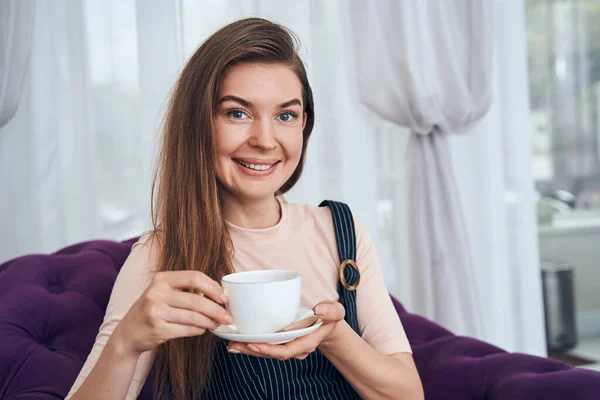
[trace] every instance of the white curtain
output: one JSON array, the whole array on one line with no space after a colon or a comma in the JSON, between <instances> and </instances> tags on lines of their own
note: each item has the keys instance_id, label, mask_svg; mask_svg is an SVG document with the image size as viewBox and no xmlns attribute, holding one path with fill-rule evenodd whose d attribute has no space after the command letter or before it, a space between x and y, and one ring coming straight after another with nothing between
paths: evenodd
<instances>
[{"instance_id":1,"label":"white curtain","mask_svg":"<svg viewBox=\"0 0 600 400\"><path fill-rule=\"evenodd\" d=\"M0 130L0 184L4 188L0 216L4 229L0 230L0 261L28 253L53 251L68 244L95 238L123 238L138 234L147 228L150 170L144 163L153 156L139 146L153 133L142 134L140 126L140 96L135 4L131 1L58 1L36 3L31 53L24 84L22 101L14 118Z\"/></svg>"},{"instance_id":2,"label":"white curtain","mask_svg":"<svg viewBox=\"0 0 600 400\"><path fill-rule=\"evenodd\" d=\"M31 34L35 7L35 0L5 0L0 3L0 127L6 124L15 114L20 100L23 82L30 51Z\"/></svg>"},{"instance_id":3,"label":"white curtain","mask_svg":"<svg viewBox=\"0 0 600 400\"><path fill-rule=\"evenodd\" d=\"M397 187L389 196L394 219L388 236L396 238L395 246L410 250L411 257L396 262L394 268L399 269L404 261L410 266L402 275L411 281L400 286L411 296L407 302L412 310L430 317L458 333L470 334L508 350L544 355L545 349L535 214L535 198L531 168L531 151L524 10L522 2L468 2L463 0L448 2L408 2L353 2L361 101L387 121L380 126L379 135L384 142L379 154L407 153L406 157L384 173L391 174L395 171L400 177L386 179ZM401 259L402 253L392 250L393 260ZM469 132L463 135L442 135L454 131Z\"/></svg>"},{"instance_id":4,"label":"white curtain","mask_svg":"<svg viewBox=\"0 0 600 400\"><path fill-rule=\"evenodd\" d=\"M532 167L532 127L529 103L525 18L523 0L509 2L495 1L495 53L492 106L484 118L466 135L451 135L450 146L457 180L465 213L475 268L479 306L483 312L483 338L505 349L544 356L546 352L542 301L536 214L535 207L537 197L535 191Z\"/></svg>"},{"instance_id":5,"label":"white curtain","mask_svg":"<svg viewBox=\"0 0 600 400\"><path fill-rule=\"evenodd\" d=\"M409 128L412 132L408 147L407 167L411 273L414 292L413 306L416 311L437 321L458 333L479 335L481 330L472 259L451 163L447 135L452 132L462 132L468 129L485 114L491 103L492 42L492 5L488 2L463 0L447 2L421 2L404 1L352 2L353 34L359 78L360 98L365 105L386 120Z\"/></svg>"}]
</instances>

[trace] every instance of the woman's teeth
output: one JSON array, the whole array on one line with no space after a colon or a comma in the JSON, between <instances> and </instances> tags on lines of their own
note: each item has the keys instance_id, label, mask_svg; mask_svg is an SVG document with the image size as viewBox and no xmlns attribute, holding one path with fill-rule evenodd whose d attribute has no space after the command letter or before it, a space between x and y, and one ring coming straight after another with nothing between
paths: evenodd
<instances>
[{"instance_id":1,"label":"woman's teeth","mask_svg":"<svg viewBox=\"0 0 600 400\"><path fill-rule=\"evenodd\" d=\"M263 171L267 170L273 166L271 165L251 164L247 163L246 163L240 160L236 160L238 163L250 169L259 171Z\"/></svg>"}]
</instances>

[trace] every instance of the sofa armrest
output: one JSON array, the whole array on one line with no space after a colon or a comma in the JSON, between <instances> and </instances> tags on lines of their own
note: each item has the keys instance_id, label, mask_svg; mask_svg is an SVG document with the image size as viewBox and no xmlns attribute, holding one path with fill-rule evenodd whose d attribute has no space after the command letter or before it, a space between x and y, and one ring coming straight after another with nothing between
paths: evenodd
<instances>
[{"instance_id":1,"label":"sofa armrest","mask_svg":"<svg viewBox=\"0 0 600 400\"><path fill-rule=\"evenodd\" d=\"M404 326L413 350L413 354L423 385L427 400L483 399L490 400L533 400L537 399L554 400L573 398L584 400L600 400L600 373L594 371L575 368L557 361L520 353L509 353L490 344L468 337L456 336L449 331L420 316L408 313L396 299L392 298Z\"/></svg>"}]
</instances>

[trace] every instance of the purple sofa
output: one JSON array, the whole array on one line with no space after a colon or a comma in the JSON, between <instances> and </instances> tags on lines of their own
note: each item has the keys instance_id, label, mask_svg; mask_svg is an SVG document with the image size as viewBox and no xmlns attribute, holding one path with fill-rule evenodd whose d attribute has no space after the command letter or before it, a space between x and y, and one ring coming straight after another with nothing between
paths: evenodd
<instances>
[{"instance_id":1,"label":"purple sofa","mask_svg":"<svg viewBox=\"0 0 600 400\"><path fill-rule=\"evenodd\" d=\"M50 255L31 255L18 258L0 265L0 399L10 400L25 399L63 399L71 387L92 346L106 308L114 281L135 240L125 242L93 241L74 245ZM416 363L423 383L427 400L484 399L488 400L575 399L600 400L600 373L571 367L557 361L521 354L511 354L486 343L466 337L460 337L417 315L408 313L399 302L394 301L412 346ZM139 399L151 399L151 386L149 380L140 395Z\"/></svg>"}]
</instances>

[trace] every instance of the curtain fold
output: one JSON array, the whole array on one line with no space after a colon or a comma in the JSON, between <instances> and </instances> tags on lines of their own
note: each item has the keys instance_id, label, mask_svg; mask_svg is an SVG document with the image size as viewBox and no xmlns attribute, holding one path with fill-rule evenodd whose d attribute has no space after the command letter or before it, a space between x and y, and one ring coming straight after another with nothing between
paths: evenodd
<instances>
[{"instance_id":1,"label":"curtain fold","mask_svg":"<svg viewBox=\"0 0 600 400\"><path fill-rule=\"evenodd\" d=\"M36 4L34 0L3 0L0 4L0 128L4 125L15 115L21 97L21 93L29 59L31 44L31 38Z\"/></svg>"},{"instance_id":2,"label":"curtain fold","mask_svg":"<svg viewBox=\"0 0 600 400\"><path fill-rule=\"evenodd\" d=\"M493 3L470 0L457 0L449 2L436 2L433 8L430 2L393 1L389 0L367 2L356 0L351 2L351 13L353 20L353 39L359 75L358 82L361 102L385 120L407 127L419 134L428 134L437 126L442 133L467 131L490 107L493 43Z\"/></svg>"},{"instance_id":3,"label":"curtain fold","mask_svg":"<svg viewBox=\"0 0 600 400\"><path fill-rule=\"evenodd\" d=\"M458 333L473 335L481 334L480 311L477 305L472 257L452 167L446 135L453 132L465 132L487 112L492 100L493 3L474 0L460 0L449 2L436 2L434 8L430 2L392 1L365 2L356 0L352 2L353 34L361 102L385 120L409 128L411 133L407 154L408 205L411 272L414 286L412 303L415 311L432 318Z\"/></svg>"},{"instance_id":4,"label":"curtain fold","mask_svg":"<svg viewBox=\"0 0 600 400\"><path fill-rule=\"evenodd\" d=\"M475 278L475 268L464 222L464 215L458 195L454 176L447 136L435 129L430 135L422 135L413 133L410 135L406 160L406 172L409 191L407 201L409 210L407 219L410 247L409 251L413 289L412 303L416 312L428 316L457 333L480 337L481 333L481 319Z\"/></svg>"}]
</instances>

